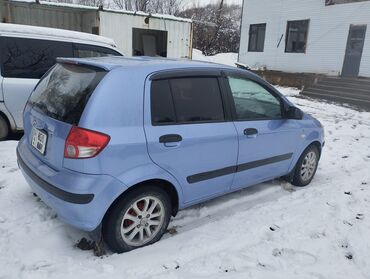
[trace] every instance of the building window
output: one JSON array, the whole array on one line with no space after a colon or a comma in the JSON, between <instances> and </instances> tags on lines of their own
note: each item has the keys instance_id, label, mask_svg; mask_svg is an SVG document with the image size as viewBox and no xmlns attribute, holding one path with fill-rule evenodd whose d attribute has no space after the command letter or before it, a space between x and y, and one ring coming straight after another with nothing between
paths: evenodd
<instances>
[{"instance_id":1,"label":"building window","mask_svg":"<svg viewBox=\"0 0 370 279\"><path fill-rule=\"evenodd\" d=\"M249 38L249 42L248 51L253 52L263 52L264 50L265 37L266 29L266 24L252 24L250 25Z\"/></svg>"},{"instance_id":2,"label":"building window","mask_svg":"<svg viewBox=\"0 0 370 279\"><path fill-rule=\"evenodd\" d=\"M292 53L305 53L306 49L308 33L309 24L309 20L301 20L297 21L288 21L287 27L286 40L286 45L285 52Z\"/></svg>"}]
</instances>

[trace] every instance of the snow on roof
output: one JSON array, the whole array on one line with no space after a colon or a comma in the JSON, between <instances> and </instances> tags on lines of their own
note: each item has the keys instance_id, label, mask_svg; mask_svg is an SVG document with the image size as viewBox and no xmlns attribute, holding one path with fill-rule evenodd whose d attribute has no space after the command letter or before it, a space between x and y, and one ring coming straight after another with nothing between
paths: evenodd
<instances>
[{"instance_id":1,"label":"snow on roof","mask_svg":"<svg viewBox=\"0 0 370 279\"><path fill-rule=\"evenodd\" d=\"M103 11L108 12L118 13L132 15L143 16L147 17L147 16L160 19L177 21L182 22L192 23L192 20L190 19L178 17L172 15L160 14L151 14L139 11L133 11L123 10L104 8ZM54 6L71 8L89 10L94 10L96 11L100 9L96 7L95 7L77 4L67 3L60 3L54 2L40 1L40 5L47 6ZM10 0L7 2L32 3L36 3L35 0Z\"/></svg>"},{"instance_id":2,"label":"snow on roof","mask_svg":"<svg viewBox=\"0 0 370 279\"><path fill-rule=\"evenodd\" d=\"M4 23L0 23L0 33L13 33L32 34L36 35L57 37L82 40L101 43L116 47L115 43L112 39L105 37L91 34L82 32L73 31L62 29L35 26Z\"/></svg>"},{"instance_id":3,"label":"snow on roof","mask_svg":"<svg viewBox=\"0 0 370 279\"><path fill-rule=\"evenodd\" d=\"M122 10L108 9L104 9L104 11L118 13L133 15L143 16L147 17L148 16L154 18L162 19L166 20L170 20L183 22L192 23L192 20L190 19L178 17L172 15L164 14L155 14L157 13L151 14L139 11L132 11Z\"/></svg>"}]
</instances>

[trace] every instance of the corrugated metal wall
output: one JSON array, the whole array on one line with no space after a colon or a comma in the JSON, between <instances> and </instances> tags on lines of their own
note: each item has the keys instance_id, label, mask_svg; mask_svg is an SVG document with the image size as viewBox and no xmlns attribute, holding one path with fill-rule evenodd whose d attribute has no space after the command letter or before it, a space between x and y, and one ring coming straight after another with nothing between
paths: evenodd
<instances>
[{"instance_id":1,"label":"corrugated metal wall","mask_svg":"<svg viewBox=\"0 0 370 279\"><path fill-rule=\"evenodd\" d=\"M14 2L5 2L4 4L3 19L5 22L38 26L58 28L72 30L76 31L91 32L91 27L96 21L97 11L93 11L77 9L65 7L42 5L34 3Z\"/></svg>"},{"instance_id":2,"label":"corrugated metal wall","mask_svg":"<svg viewBox=\"0 0 370 279\"><path fill-rule=\"evenodd\" d=\"M138 28L168 31L168 35L167 56L172 58L191 57L191 31L191 23L189 22L176 21L167 19L160 19L151 17L148 25L144 21L146 16L138 15L131 15L119 13L101 11L99 12L100 24L100 34L107 37L114 39L119 48L127 54L132 56L132 28Z\"/></svg>"},{"instance_id":3,"label":"corrugated metal wall","mask_svg":"<svg viewBox=\"0 0 370 279\"><path fill-rule=\"evenodd\" d=\"M288 72L304 72L337 75L341 73L345 54L349 29L351 24L368 24L367 31L360 69L360 76L370 77L370 1L339 5L325 6L325 0L244 0L244 4L239 61L253 67L259 67L264 66L270 70L278 70ZM310 24L308 34L306 53L285 53L285 40L287 21L310 19ZM256 24L259 23L267 23L264 52L248 52L249 28L250 24ZM278 43L283 34L279 48Z\"/></svg>"}]
</instances>

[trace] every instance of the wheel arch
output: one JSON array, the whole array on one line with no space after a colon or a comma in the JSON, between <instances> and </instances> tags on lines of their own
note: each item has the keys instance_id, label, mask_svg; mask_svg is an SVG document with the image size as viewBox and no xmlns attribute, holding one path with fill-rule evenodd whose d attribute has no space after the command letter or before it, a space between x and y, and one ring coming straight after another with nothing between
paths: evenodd
<instances>
[{"instance_id":1,"label":"wheel arch","mask_svg":"<svg viewBox=\"0 0 370 279\"><path fill-rule=\"evenodd\" d=\"M14 132L18 129L17 128L14 120L11 115L7 110L4 104L5 103L0 102L0 115L4 118L8 125L9 129L9 131Z\"/></svg>"},{"instance_id":2,"label":"wheel arch","mask_svg":"<svg viewBox=\"0 0 370 279\"><path fill-rule=\"evenodd\" d=\"M150 179L136 183L136 184L129 187L119 195L116 198L111 204L106 211L103 217L103 221L109 214L109 213L116 204L119 203L122 198L123 197L128 194L140 188L144 188L150 185L151 186L155 186L165 191L169 196L171 200L172 206L172 216L176 216L177 213L179 209L180 201L180 197L178 192L176 188L170 181L163 179L153 178L155 179Z\"/></svg>"},{"instance_id":3,"label":"wheel arch","mask_svg":"<svg viewBox=\"0 0 370 279\"><path fill-rule=\"evenodd\" d=\"M313 145L316 146L319 152L319 159L320 159L322 151L322 146L321 142L317 139L314 140L306 144L297 155L296 155L291 164L290 169L288 174L284 176L284 179L290 182L291 181L292 181L295 171L296 166L299 159L305 151L308 148Z\"/></svg>"},{"instance_id":4,"label":"wheel arch","mask_svg":"<svg viewBox=\"0 0 370 279\"><path fill-rule=\"evenodd\" d=\"M8 119L6 115L1 111L0 112L0 118L3 119L4 119L5 123L6 135L5 133L5 140L9 137L9 133L10 134L12 130ZM4 138L1 137L0 139L3 140Z\"/></svg>"},{"instance_id":5,"label":"wheel arch","mask_svg":"<svg viewBox=\"0 0 370 279\"><path fill-rule=\"evenodd\" d=\"M316 146L319 152L319 159L320 159L322 151L322 144L317 140L316 140L312 142L308 145L307 146L304 150L305 150L312 145Z\"/></svg>"}]
</instances>

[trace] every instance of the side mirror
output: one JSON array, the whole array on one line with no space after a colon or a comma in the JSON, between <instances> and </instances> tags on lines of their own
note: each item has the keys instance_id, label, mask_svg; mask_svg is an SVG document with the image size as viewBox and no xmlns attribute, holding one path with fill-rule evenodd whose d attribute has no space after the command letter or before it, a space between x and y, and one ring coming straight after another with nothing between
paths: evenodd
<instances>
[{"instance_id":1,"label":"side mirror","mask_svg":"<svg viewBox=\"0 0 370 279\"><path fill-rule=\"evenodd\" d=\"M292 119L301 120L303 117L303 113L299 108L292 106L291 106L287 108L285 115L287 119Z\"/></svg>"}]
</instances>

